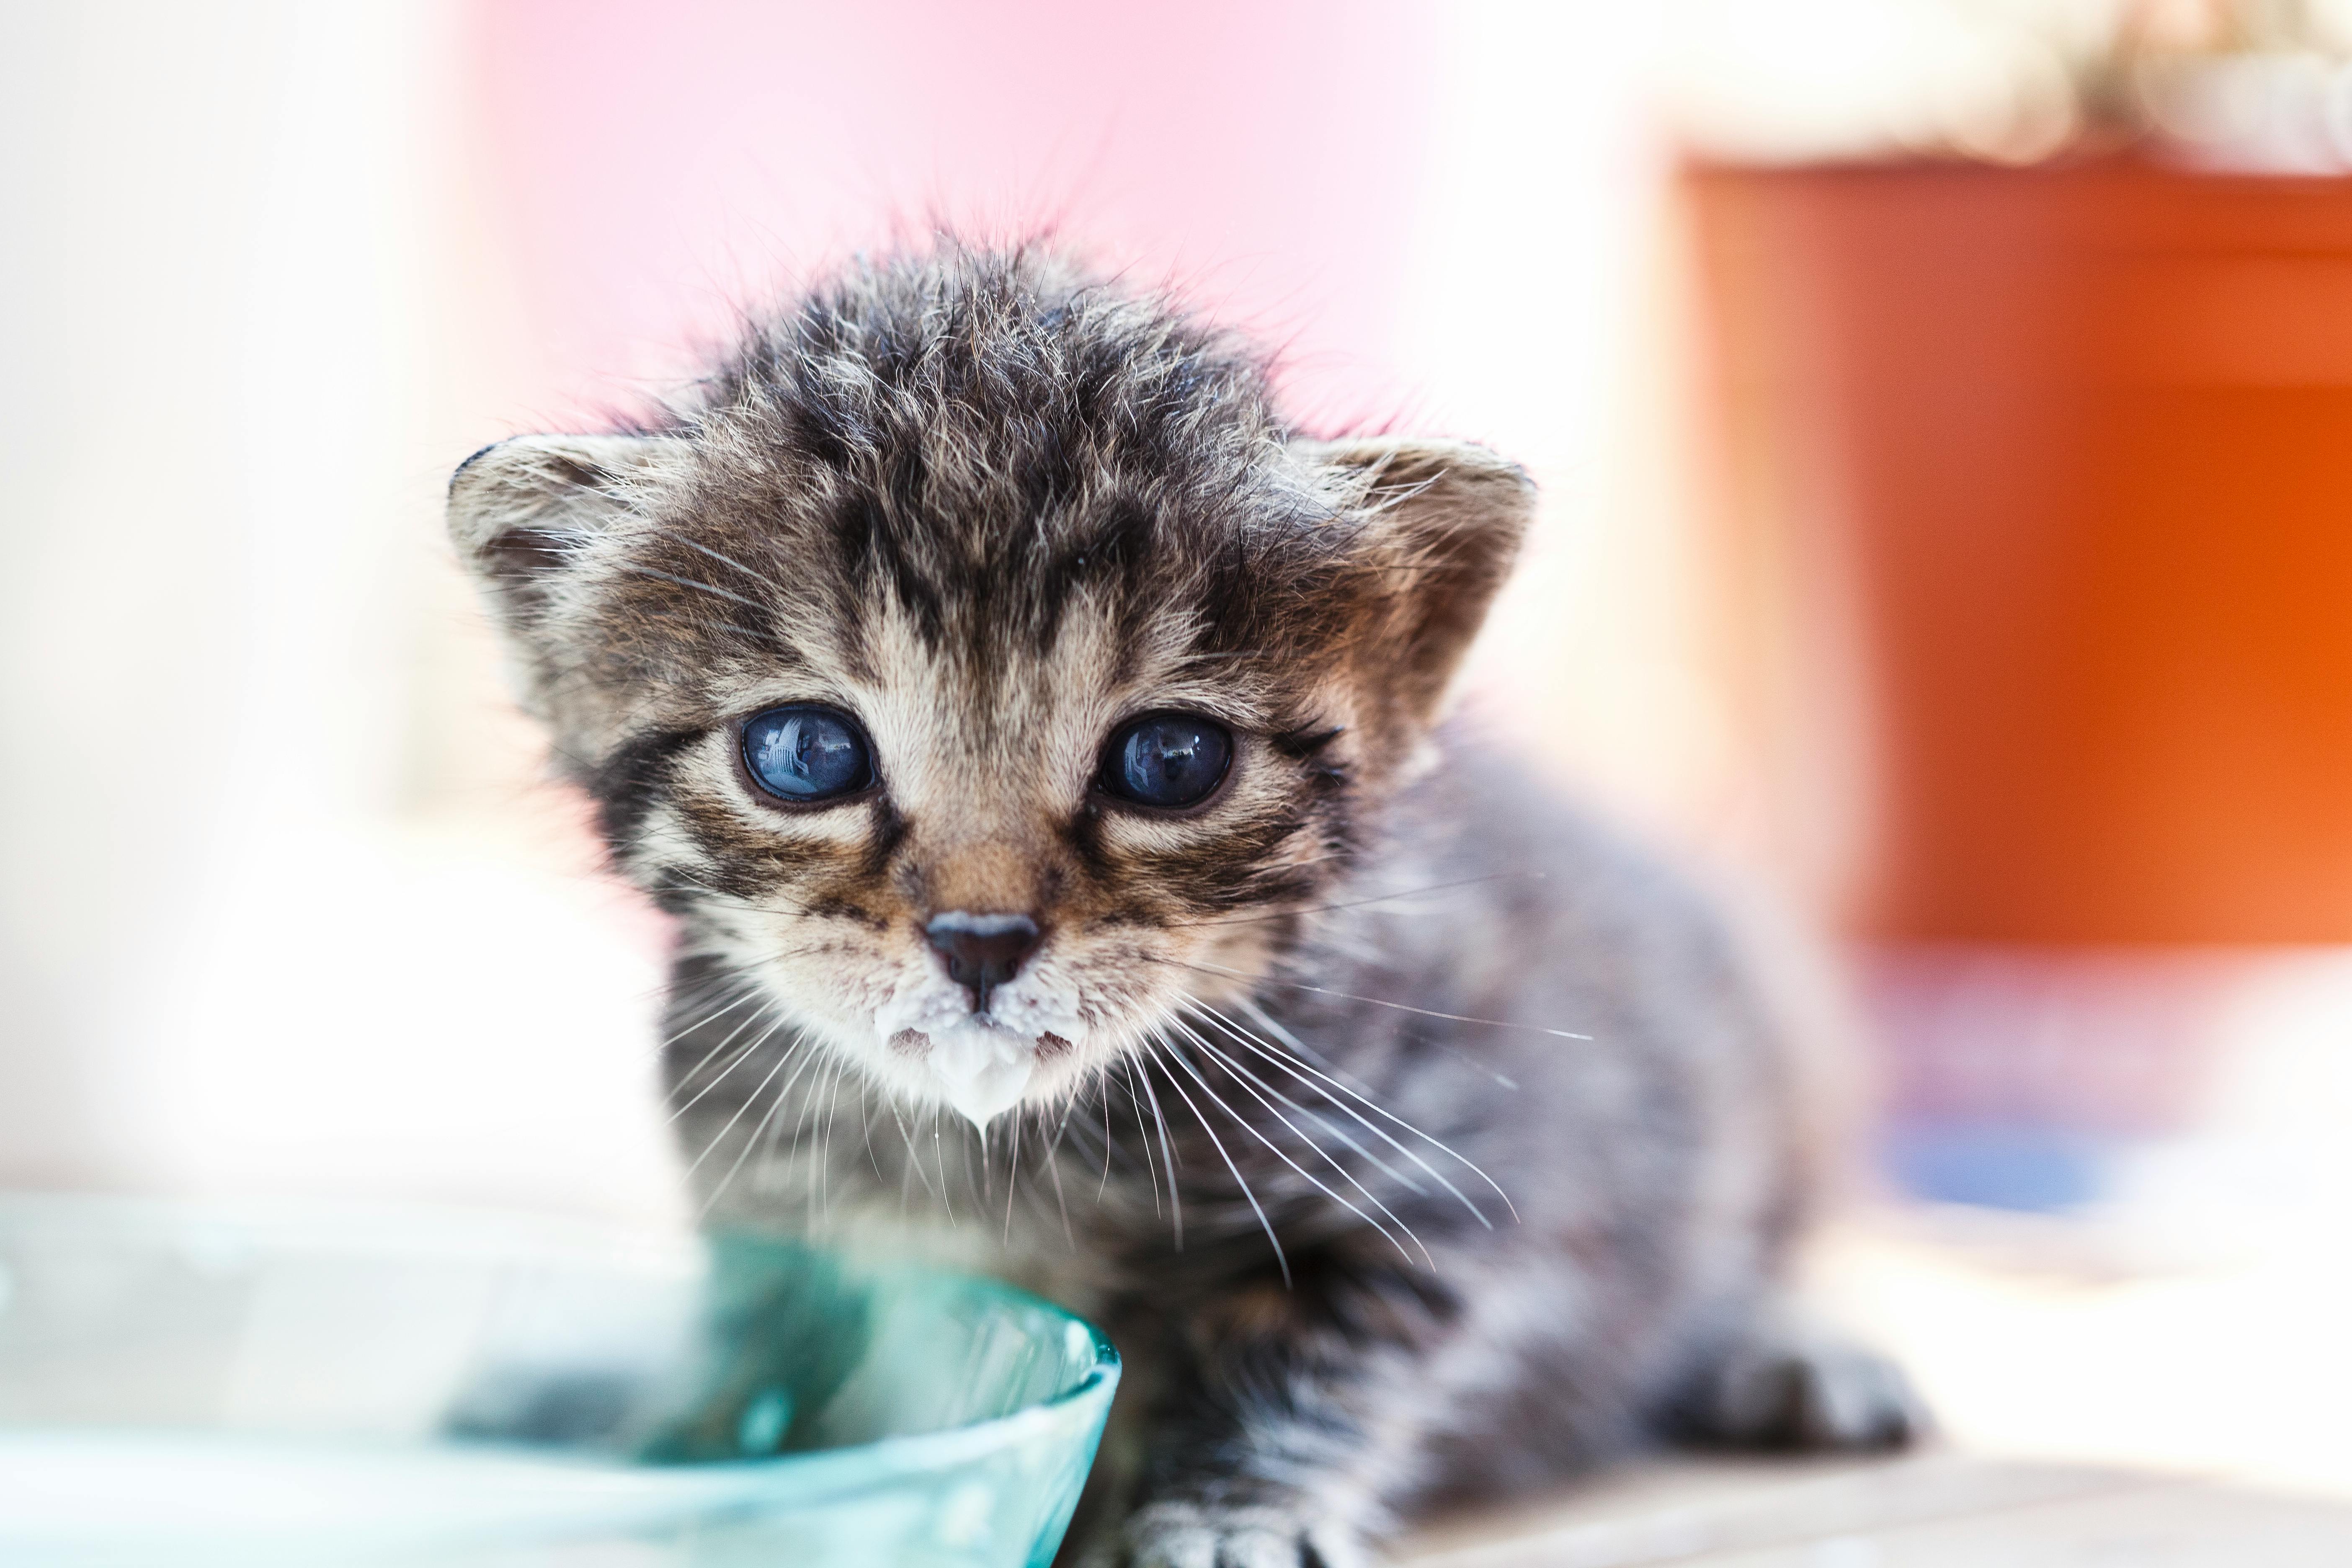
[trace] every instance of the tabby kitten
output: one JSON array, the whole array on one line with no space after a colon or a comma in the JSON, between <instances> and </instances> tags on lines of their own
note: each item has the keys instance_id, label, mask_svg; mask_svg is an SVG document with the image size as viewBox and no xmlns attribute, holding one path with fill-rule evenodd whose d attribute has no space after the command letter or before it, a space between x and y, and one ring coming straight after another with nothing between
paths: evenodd
<instances>
[{"instance_id":1,"label":"tabby kitten","mask_svg":"<svg viewBox=\"0 0 2352 1568\"><path fill-rule=\"evenodd\" d=\"M688 402L641 428L509 440L472 458L454 478L449 519L568 773L594 797L614 866L678 920L667 1077L706 1212L866 1246L917 1246L1027 1281L1104 1322L1130 1367L1084 1523L1095 1561L1169 1568L1360 1563L1370 1542L1433 1503L1541 1483L1661 1432L1706 1440L1859 1447L1902 1441L1914 1420L1897 1373L1801 1327L1775 1280L1806 1205L1799 1105L1784 1047L1711 914L1668 874L1436 725L1448 681L1514 559L1534 500L1524 473L1479 446L1386 437L1308 441L1281 422L1258 359L1182 313L1037 255L942 248L857 264L751 331Z\"/></svg>"}]
</instances>

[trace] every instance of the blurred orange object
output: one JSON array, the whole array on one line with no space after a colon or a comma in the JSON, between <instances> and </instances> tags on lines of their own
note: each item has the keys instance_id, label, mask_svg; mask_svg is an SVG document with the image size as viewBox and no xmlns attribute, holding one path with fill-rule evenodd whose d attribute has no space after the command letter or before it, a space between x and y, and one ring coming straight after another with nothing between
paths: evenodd
<instances>
[{"instance_id":1,"label":"blurred orange object","mask_svg":"<svg viewBox=\"0 0 2352 1568\"><path fill-rule=\"evenodd\" d=\"M2352 941L2352 180L2222 177L2118 161L2029 170L1927 164L1777 170L1700 166L1687 173L1725 426L1730 543L1767 686L1775 657L1794 684L1762 693L1767 704L1841 689L1800 667L1824 657L1808 603L1832 606L1853 668L1843 701L1860 716L1865 819L1848 923L1871 936L2070 942Z\"/></svg>"}]
</instances>

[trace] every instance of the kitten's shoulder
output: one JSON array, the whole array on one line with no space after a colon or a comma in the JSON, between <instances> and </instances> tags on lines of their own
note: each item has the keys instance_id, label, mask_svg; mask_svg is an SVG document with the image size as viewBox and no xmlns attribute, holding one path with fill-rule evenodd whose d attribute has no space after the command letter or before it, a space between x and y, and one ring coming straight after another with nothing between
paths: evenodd
<instances>
[{"instance_id":1,"label":"kitten's shoulder","mask_svg":"<svg viewBox=\"0 0 2352 1568\"><path fill-rule=\"evenodd\" d=\"M1438 737L1436 760L1400 799L1390 826L1395 851L1465 878L1484 877L1496 887L1496 900L1522 910L1606 922L1643 913L1681 922L1714 923L1718 896L1699 873L1670 850L1630 828L1562 783L1546 776L1525 758L1464 729L1449 726Z\"/></svg>"}]
</instances>

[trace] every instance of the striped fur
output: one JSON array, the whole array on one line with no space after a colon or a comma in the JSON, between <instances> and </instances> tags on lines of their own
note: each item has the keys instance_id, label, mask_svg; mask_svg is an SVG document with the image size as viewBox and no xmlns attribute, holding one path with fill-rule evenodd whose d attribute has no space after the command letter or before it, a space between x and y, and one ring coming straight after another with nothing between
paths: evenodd
<instances>
[{"instance_id":1,"label":"striped fur","mask_svg":"<svg viewBox=\"0 0 2352 1568\"><path fill-rule=\"evenodd\" d=\"M688 401L635 429L516 439L476 455L454 479L449 517L566 772L597 800L614 866L679 919L667 1063L697 1185L715 1215L992 1268L1061 1296L1110 1325L1133 1368L1083 1536L1104 1561L1189 1567L1355 1562L1367 1541L1433 1500L1542 1482L1663 1429L1756 1440L1882 1443L1910 1430L1908 1399L1883 1363L1816 1341L1789 1315L1773 1281L1807 1197L1788 1053L1714 918L1670 876L1440 726L1444 689L1512 561L1533 505L1524 474L1479 447L1385 437L1310 442L1282 424L1258 360L1230 338L1043 255L941 248L856 265L748 335ZM951 1115L933 1052L971 1009L921 934L942 910L1030 914L1045 943L989 1005L1027 1073L1020 1101L980 1131ZM735 726L783 701L822 701L855 714L876 745L880 786L830 809L779 808L745 778ZM1107 735L1126 717L1171 708L1212 715L1237 738L1226 784L1188 812L1139 812L1089 788Z\"/></svg>"}]
</instances>

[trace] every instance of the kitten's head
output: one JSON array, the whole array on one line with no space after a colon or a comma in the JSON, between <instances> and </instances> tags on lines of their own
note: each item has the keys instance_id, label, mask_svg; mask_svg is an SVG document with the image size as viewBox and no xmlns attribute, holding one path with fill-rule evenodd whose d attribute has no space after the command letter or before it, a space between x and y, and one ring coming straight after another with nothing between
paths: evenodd
<instances>
[{"instance_id":1,"label":"kitten's head","mask_svg":"<svg viewBox=\"0 0 2352 1568\"><path fill-rule=\"evenodd\" d=\"M952 251L860 266L751 334L688 408L636 434L520 437L476 455L453 481L450 527L510 640L530 708L551 727L559 757L596 798L616 866L684 921L687 942L864 1073L913 1104L950 1103L981 1121L1018 1100L1051 1100L1096 1074L1198 998L1212 1004L1245 989L1349 860L1381 801L1412 767L1445 684L1514 556L1532 500L1521 471L1478 447L1383 438L1317 444L1291 438L1272 411L1260 365L1217 333L1035 256Z\"/></svg>"}]
</instances>

